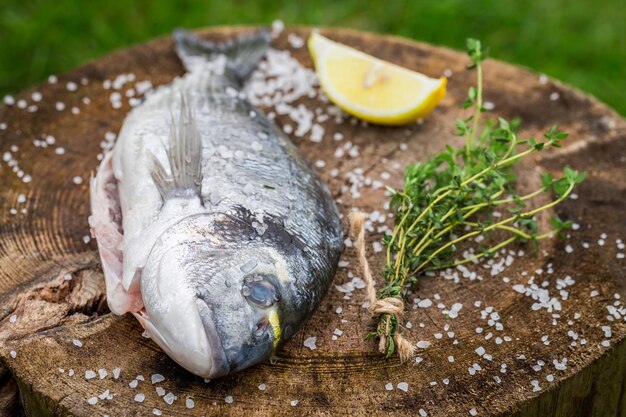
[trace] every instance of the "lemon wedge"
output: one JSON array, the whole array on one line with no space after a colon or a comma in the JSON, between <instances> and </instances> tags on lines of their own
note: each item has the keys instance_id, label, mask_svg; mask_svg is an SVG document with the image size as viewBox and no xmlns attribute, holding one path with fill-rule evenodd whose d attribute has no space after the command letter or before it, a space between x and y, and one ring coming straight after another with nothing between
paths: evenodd
<instances>
[{"instance_id":1,"label":"lemon wedge","mask_svg":"<svg viewBox=\"0 0 626 417\"><path fill-rule=\"evenodd\" d=\"M446 92L446 78L435 79L379 59L347 46L333 41L317 33L312 33L308 41L308 46L313 59L321 87L331 101L349 114L372 123L388 125L402 125L422 118L434 109L444 97Z\"/></svg>"}]
</instances>

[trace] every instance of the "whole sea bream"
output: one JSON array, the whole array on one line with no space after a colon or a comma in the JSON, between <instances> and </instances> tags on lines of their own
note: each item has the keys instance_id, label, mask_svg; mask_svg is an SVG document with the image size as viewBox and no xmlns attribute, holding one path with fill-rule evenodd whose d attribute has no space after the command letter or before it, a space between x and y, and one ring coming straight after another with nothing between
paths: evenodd
<instances>
[{"instance_id":1,"label":"whole sea bream","mask_svg":"<svg viewBox=\"0 0 626 417\"><path fill-rule=\"evenodd\" d=\"M91 185L92 214L89 221L101 255L110 309L115 314L133 313L154 341L181 366L202 377L214 378L238 371L265 360L293 335L306 318L312 314L326 292L334 276L343 241L342 230L337 210L329 191L288 138L241 94L240 88L270 45L269 33L262 31L218 44L201 40L183 31L175 34L177 52L187 71L185 75L160 88L128 114L111 153L104 158Z\"/></svg>"}]
</instances>

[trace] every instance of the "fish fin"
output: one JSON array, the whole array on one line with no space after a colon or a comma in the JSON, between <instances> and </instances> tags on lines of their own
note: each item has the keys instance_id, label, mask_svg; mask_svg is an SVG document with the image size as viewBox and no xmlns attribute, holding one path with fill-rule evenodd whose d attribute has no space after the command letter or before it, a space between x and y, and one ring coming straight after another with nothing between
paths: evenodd
<instances>
[{"instance_id":1,"label":"fish fin","mask_svg":"<svg viewBox=\"0 0 626 417\"><path fill-rule=\"evenodd\" d=\"M202 172L201 166L202 156L202 143L196 124L196 115L186 103L185 99L181 96L181 109L178 123L172 118L169 136L169 147L166 151L170 169L170 174L156 156L152 153L148 152L149 168L151 176L163 199L173 195L187 195L190 190L197 196L201 196Z\"/></svg>"},{"instance_id":2,"label":"fish fin","mask_svg":"<svg viewBox=\"0 0 626 417\"><path fill-rule=\"evenodd\" d=\"M211 61L222 55L226 57L226 67L236 78L239 83L245 81L255 68L270 46L271 38L269 30L263 29L250 34L243 35L217 43L199 38L192 33L178 29L174 33L177 53L187 70L191 71L197 66L198 62Z\"/></svg>"}]
</instances>

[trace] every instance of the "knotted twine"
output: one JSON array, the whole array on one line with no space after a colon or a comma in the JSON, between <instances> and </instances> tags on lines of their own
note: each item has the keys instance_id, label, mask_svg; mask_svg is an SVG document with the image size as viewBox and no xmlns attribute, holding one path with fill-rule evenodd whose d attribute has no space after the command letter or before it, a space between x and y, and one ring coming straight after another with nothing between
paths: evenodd
<instances>
[{"instance_id":1,"label":"knotted twine","mask_svg":"<svg viewBox=\"0 0 626 417\"><path fill-rule=\"evenodd\" d=\"M375 321L380 315L386 315L384 333L379 335L380 340L379 345L379 351L384 354L386 353L391 329L391 317L395 318L399 326L404 313L404 303L400 297L387 297L382 299L378 299L374 281L366 254L364 222L368 215L362 212L349 212L349 218L353 239L356 239L355 245L361 268L363 272L363 278L366 284L367 295L369 302L369 311ZM396 331L393 338L401 362L405 362L413 357L415 352L415 346L402 336L400 332Z\"/></svg>"}]
</instances>

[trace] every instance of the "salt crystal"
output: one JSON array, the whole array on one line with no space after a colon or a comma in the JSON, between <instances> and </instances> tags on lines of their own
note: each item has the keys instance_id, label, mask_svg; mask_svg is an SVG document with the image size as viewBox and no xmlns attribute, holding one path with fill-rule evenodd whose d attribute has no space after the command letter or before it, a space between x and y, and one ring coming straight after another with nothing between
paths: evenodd
<instances>
[{"instance_id":1,"label":"salt crystal","mask_svg":"<svg viewBox=\"0 0 626 417\"><path fill-rule=\"evenodd\" d=\"M108 372L103 368L102 368L98 370L98 374L100 379L104 379L108 374Z\"/></svg>"},{"instance_id":2,"label":"salt crystal","mask_svg":"<svg viewBox=\"0 0 626 417\"><path fill-rule=\"evenodd\" d=\"M17 315L14 314L10 316L9 321L11 323L16 323L17 319Z\"/></svg>"},{"instance_id":3,"label":"salt crystal","mask_svg":"<svg viewBox=\"0 0 626 417\"><path fill-rule=\"evenodd\" d=\"M134 400L136 402L142 403L145 399L145 394L141 393L139 393L135 395Z\"/></svg>"},{"instance_id":4,"label":"salt crystal","mask_svg":"<svg viewBox=\"0 0 626 417\"><path fill-rule=\"evenodd\" d=\"M16 358L17 354L17 352L15 351L10 351L10 356L14 359Z\"/></svg>"},{"instance_id":5,"label":"salt crystal","mask_svg":"<svg viewBox=\"0 0 626 417\"><path fill-rule=\"evenodd\" d=\"M397 388L402 391L407 392L409 387L407 382L401 382L397 384Z\"/></svg>"},{"instance_id":6,"label":"salt crystal","mask_svg":"<svg viewBox=\"0 0 626 417\"><path fill-rule=\"evenodd\" d=\"M476 416L478 413L476 409L477 408L473 408L469 410L470 415L472 416Z\"/></svg>"},{"instance_id":7,"label":"salt crystal","mask_svg":"<svg viewBox=\"0 0 626 417\"><path fill-rule=\"evenodd\" d=\"M317 348L316 343L317 338L314 336L310 336L312 337L308 337L304 342L303 345L311 350L315 350Z\"/></svg>"},{"instance_id":8,"label":"salt crystal","mask_svg":"<svg viewBox=\"0 0 626 417\"><path fill-rule=\"evenodd\" d=\"M73 339L72 342L74 345L78 347L82 347L83 345L81 341L77 339Z\"/></svg>"},{"instance_id":9,"label":"salt crystal","mask_svg":"<svg viewBox=\"0 0 626 417\"><path fill-rule=\"evenodd\" d=\"M121 369L120 368L116 368L112 371L114 379L118 379L120 375L121 371Z\"/></svg>"},{"instance_id":10,"label":"salt crystal","mask_svg":"<svg viewBox=\"0 0 626 417\"><path fill-rule=\"evenodd\" d=\"M90 398L87 401L88 404L90 405L94 405L98 402L98 398L95 396Z\"/></svg>"},{"instance_id":11,"label":"salt crystal","mask_svg":"<svg viewBox=\"0 0 626 417\"><path fill-rule=\"evenodd\" d=\"M130 387L132 388L136 388L138 385L138 381L135 379L133 379L129 384Z\"/></svg>"},{"instance_id":12,"label":"salt crystal","mask_svg":"<svg viewBox=\"0 0 626 417\"><path fill-rule=\"evenodd\" d=\"M193 409L195 407L195 403L193 399L191 398L186 398L185 405L187 409Z\"/></svg>"},{"instance_id":13,"label":"salt crystal","mask_svg":"<svg viewBox=\"0 0 626 417\"><path fill-rule=\"evenodd\" d=\"M234 399L232 396L226 396L224 400L225 402L229 404L233 403Z\"/></svg>"},{"instance_id":14,"label":"salt crystal","mask_svg":"<svg viewBox=\"0 0 626 417\"><path fill-rule=\"evenodd\" d=\"M429 347L430 347L431 343L428 341L421 340L416 343L416 345L418 348L425 349Z\"/></svg>"},{"instance_id":15,"label":"salt crystal","mask_svg":"<svg viewBox=\"0 0 626 417\"><path fill-rule=\"evenodd\" d=\"M170 392L164 396L163 399L168 405L170 405L178 398L171 392Z\"/></svg>"},{"instance_id":16,"label":"salt crystal","mask_svg":"<svg viewBox=\"0 0 626 417\"><path fill-rule=\"evenodd\" d=\"M165 378L163 375L159 374L153 374L151 377L151 383L154 384L161 382L165 380Z\"/></svg>"},{"instance_id":17,"label":"salt crystal","mask_svg":"<svg viewBox=\"0 0 626 417\"><path fill-rule=\"evenodd\" d=\"M258 389L261 391L265 391L266 389L266 384L263 383L258 385Z\"/></svg>"},{"instance_id":18,"label":"salt crystal","mask_svg":"<svg viewBox=\"0 0 626 417\"><path fill-rule=\"evenodd\" d=\"M156 408L153 408L152 413L155 415L160 416L162 415L162 411Z\"/></svg>"},{"instance_id":19,"label":"salt crystal","mask_svg":"<svg viewBox=\"0 0 626 417\"><path fill-rule=\"evenodd\" d=\"M417 306L420 308L427 308L432 306L433 304L433 302L429 299L425 299L418 302Z\"/></svg>"},{"instance_id":20,"label":"salt crystal","mask_svg":"<svg viewBox=\"0 0 626 417\"><path fill-rule=\"evenodd\" d=\"M291 406L293 407L297 406L298 402L298 400L291 400L290 403Z\"/></svg>"},{"instance_id":21,"label":"salt crystal","mask_svg":"<svg viewBox=\"0 0 626 417\"><path fill-rule=\"evenodd\" d=\"M451 364L452 363L454 362L454 357L452 356L448 356L448 360Z\"/></svg>"},{"instance_id":22,"label":"salt crystal","mask_svg":"<svg viewBox=\"0 0 626 417\"><path fill-rule=\"evenodd\" d=\"M485 351L484 347L480 346L474 351L480 356L482 356L484 355L486 351Z\"/></svg>"},{"instance_id":23,"label":"salt crystal","mask_svg":"<svg viewBox=\"0 0 626 417\"><path fill-rule=\"evenodd\" d=\"M386 390L389 391L393 390L393 384L390 382L386 384L385 387Z\"/></svg>"},{"instance_id":24,"label":"salt crystal","mask_svg":"<svg viewBox=\"0 0 626 417\"><path fill-rule=\"evenodd\" d=\"M4 104L8 106L11 106L15 104L15 100L12 96L8 95L6 95L3 100Z\"/></svg>"},{"instance_id":25,"label":"salt crystal","mask_svg":"<svg viewBox=\"0 0 626 417\"><path fill-rule=\"evenodd\" d=\"M605 347L609 347L610 345L610 341L608 340L603 340L601 343L602 346Z\"/></svg>"},{"instance_id":26,"label":"salt crystal","mask_svg":"<svg viewBox=\"0 0 626 417\"><path fill-rule=\"evenodd\" d=\"M560 96L558 92L554 92L550 94L549 98L551 101L555 101L559 99Z\"/></svg>"},{"instance_id":27,"label":"salt crystal","mask_svg":"<svg viewBox=\"0 0 626 417\"><path fill-rule=\"evenodd\" d=\"M62 102L58 102L58 100L55 104L55 107L57 111L63 111L65 108L65 104Z\"/></svg>"},{"instance_id":28,"label":"salt crystal","mask_svg":"<svg viewBox=\"0 0 626 417\"><path fill-rule=\"evenodd\" d=\"M424 409L420 408L418 411L418 413L419 413L421 417L427 417L428 415L428 414Z\"/></svg>"},{"instance_id":29,"label":"salt crystal","mask_svg":"<svg viewBox=\"0 0 626 417\"><path fill-rule=\"evenodd\" d=\"M103 400L108 398L110 394L110 390L107 389L107 390L103 392L103 393L98 396L100 400Z\"/></svg>"},{"instance_id":30,"label":"salt crystal","mask_svg":"<svg viewBox=\"0 0 626 417\"><path fill-rule=\"evenodd\" d=\"M83 180L82 177L78 176L74 176L72 180L74 184L78 185L82 184Z\"/></svg>"},{"instance_id":31,"label":"salt crystal","mask_svg":"<svg viewBox=\"0 0 626 417\"><path fill-rule=\"evenodd\" d=\"M549 382L553 382L554 380L554 376L553 374L549 374L546 376L546 380Z\"/></svg>"}]
</instances>

